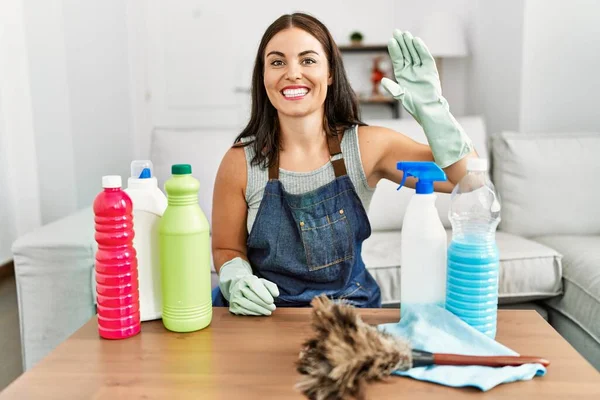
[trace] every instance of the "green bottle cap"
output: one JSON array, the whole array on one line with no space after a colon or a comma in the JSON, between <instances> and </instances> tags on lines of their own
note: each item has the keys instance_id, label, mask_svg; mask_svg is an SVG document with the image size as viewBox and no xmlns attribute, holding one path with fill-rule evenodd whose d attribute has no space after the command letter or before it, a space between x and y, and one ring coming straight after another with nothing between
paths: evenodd
<instances>
[{"instance_id":1,"label":"green bottle cap","mask_svg":"<svg viewBox=\"0 0 600 400\"><path fill-rule=\"evenodd\" d=\"M190 164L174 164L171 169L171 173L174 175L183 175L190 174L192 173L192 169Z\"/></svg>"}]
</instances>

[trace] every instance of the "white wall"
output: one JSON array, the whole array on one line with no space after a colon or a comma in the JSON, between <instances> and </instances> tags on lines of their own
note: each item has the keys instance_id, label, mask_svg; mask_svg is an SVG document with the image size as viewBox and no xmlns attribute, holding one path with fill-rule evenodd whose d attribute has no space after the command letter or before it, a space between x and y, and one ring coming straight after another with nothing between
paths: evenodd
<instances>
[{"instance_id":1,"label":"white wall","mask_svg":"<svg viewBox=\"0 0 600 400\"><path fill-rule=\"evenodd\" d=\"M593 0L572 0L567 3L560 0L527 0L525 7L525 24L523 38L523 62L521 95L522 101L520 127L522 131L552 132L561 131L593 131L600 132L600 104L598 97L600 90L600 2Z\"/></svg>"},{"instance_id":2,"label":"white wall","mask_svg":"<svg viewBox=\"0 0 600 400\"><path fill-rule=\"evenodd\" d=\"M132 115L131 109L126 4L120 0L97 1L57 0L24 0L24 18L27 36L26 46L29 54L29 70L41 204L43 222L48 223L79 209L89 206L101 188L101 175L120 174L125 179L129 174L129 164L133 156Z\"/></svg>"},{"instance_id":3,"label":"white wall","mask_svg":"<svg viewBox=\"0 0 600 400\"><path fill-rule=\"evenodd\" d=\"M90 205L96 195L101 189L101 175L120 174L124 179L129 176L129 167L133 153L133 142L130 98L126 8L125 2L118 0L87 1L73 0L63 0L66 59L69 81L68 90L71 107L71 128L73 135L74 160L77 189L77 204L80 209Z\"/></svg>"},{"instance_id":4,"label":"white wall","mask_svg":"<svg viewBox=\"0 0 600 400\"><path fill-rule=\"evenodd\" d=\"M29 62L29 72L31 91L32 111L37 159L37 170L39 182L42 222L47 223L69 214L77 209L77 184L75 178L74 151L71 126L71 108L68 87L68 79L63 12L60 2L40 0L25 0L24 5L24 14Z\"/></svg>"},{"instance_id":5,"label":"white wall","mask_svg":"<svg viewBox=\"0 0 600 400\"><path fill-rule=\"evenodd\" d=\"M506 130L525 132L600 131L600 116L597 98L600 88L600 2L589 0L578 0L567 3L560 0L508 0L501 2L479 0L473 10L471 33L473 56L469 74L472 76L467 113L483 113L490 133Z\"/></svg>"},{"instance_id":6,"label":"white wall","mask_svg":"<svg viewBox=\"0 0 600 400\"><path fill-rule=\"evenodd\" d=\"M484 0L477 0L472 11L470 30L471 63L469 67L468 99L467 114L479 114L485 117L488 132L492 133L507 129L518 130L521 95L522 50L523 18L523 0L505 0L501 2Z\"/></svg>"},{"instance_id":7,"label":"white wall","mask_svg":"<svg viewBox=\"0 0 600 400\"><path fill-rule=\"evenodd\" d=\"M30 231L41 224L34 128L32 122L32 112L30 90L28 60L23 13L23 5L21 1L0 2L0 211L0 265L11 257L10 249L12 242L20 235Z\"/></svg>"},{"instance_id":8,"label":"white wall","mask_svg":"<svg viewBox=\"0 0 600 400\"><path fill-rule=\"evenodd\" d=\"M0 102L0 187L4 189L0 191L0 221L4 221L0 227L0 266L11 259L11 245L17 236L15 222L13 215L14 211L14 193L12 193L9 177L9 155L7 151L7 144L5 138L4 118L3 117L2 105Z\"/></svg>"}]
</instances>

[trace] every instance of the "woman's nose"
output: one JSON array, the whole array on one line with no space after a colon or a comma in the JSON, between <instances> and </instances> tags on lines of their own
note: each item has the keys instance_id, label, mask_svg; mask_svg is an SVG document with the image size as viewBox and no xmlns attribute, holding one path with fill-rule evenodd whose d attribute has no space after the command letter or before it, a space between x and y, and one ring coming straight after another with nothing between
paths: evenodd
<instances>
[{"instance_id":1,"label":"woman's nose","mask_svg":"<svg viewBox=\"0 0 600 400\"><path fill-rule=\"evenodd\" d=\"M300 68L298 65L293 65L293 64L289 66L287 70L287 74L286 78L290 80L296 80L301 78L302 76Z\"/></svg>"}]
</instances>

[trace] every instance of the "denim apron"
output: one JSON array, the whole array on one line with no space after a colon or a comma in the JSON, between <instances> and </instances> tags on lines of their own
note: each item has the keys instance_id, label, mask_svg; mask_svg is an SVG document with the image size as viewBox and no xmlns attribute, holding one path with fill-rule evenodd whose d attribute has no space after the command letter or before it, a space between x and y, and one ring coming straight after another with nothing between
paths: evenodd
<instances>
[{"instance_id":1,"label":"denim apron","mask_svg":"<svg viewBox=\"0 0 600 400\"><path fill-rule=\"evenodd\" d=\"M281 295L274 300L277 307L299 307L308 306L314 297L323 294L334 299L343 299L354 306L375 308L382 306L379 286L366 268L361 256L362 244L372 233L366 212L347 173L343 157L332 162L335 174L335 180L310 192L298 195L287 193L279 179L279 159L269 169L269 177L256 218L247 241L247 255L255 275L273 282L278 286ZM328 137L328 144L331 157L341 153L340 136ZM213 305L226 307L227 303L217 287L213 294Z\"/></svg>"}]
</instances>

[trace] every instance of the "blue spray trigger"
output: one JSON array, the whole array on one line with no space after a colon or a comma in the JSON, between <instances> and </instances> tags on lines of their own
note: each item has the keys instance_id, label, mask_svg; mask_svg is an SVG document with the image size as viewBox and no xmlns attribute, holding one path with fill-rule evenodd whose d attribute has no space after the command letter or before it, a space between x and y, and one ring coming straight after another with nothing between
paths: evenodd
<instances>
[{"instance_id":1,"label":"blue spray trigger","mask_svg":"<svg viewBox=\"0 0 600 400\"><path fill-rule=\"evenodd\" d=\"M413 176L408 172L407 172L403 174L403 177L399 186L396 190L398 191L399 190L403 187L407 178Z\"/></svg>"},{"instance_id":2,"label":"blue spray trigger","mask_svg":"<svg viewBox=\"0 0 600 400\"><path fill-rule=\"evenodd\" d=\"M430 161L425 161L421 162L397 162L397 169L403 171L403 177L398 190L404 185L406 178L413 177L417 179L416 187L415 188L417 194L428 194L433 193L433 183L436 181L446 181L447 179L445 172L436 164Z\"/></svg>"},{"instance_id":3,"label":"blue spray trigger","mask_svg":"<svg viewBox=\"0 0 600 400\"><path fill-rule=\"evenodd\" d=\"M146 179L151 178L151 172L150 168L144 168L141 172L139 176L139 179Z\"/></svg>"}]
</instances>

